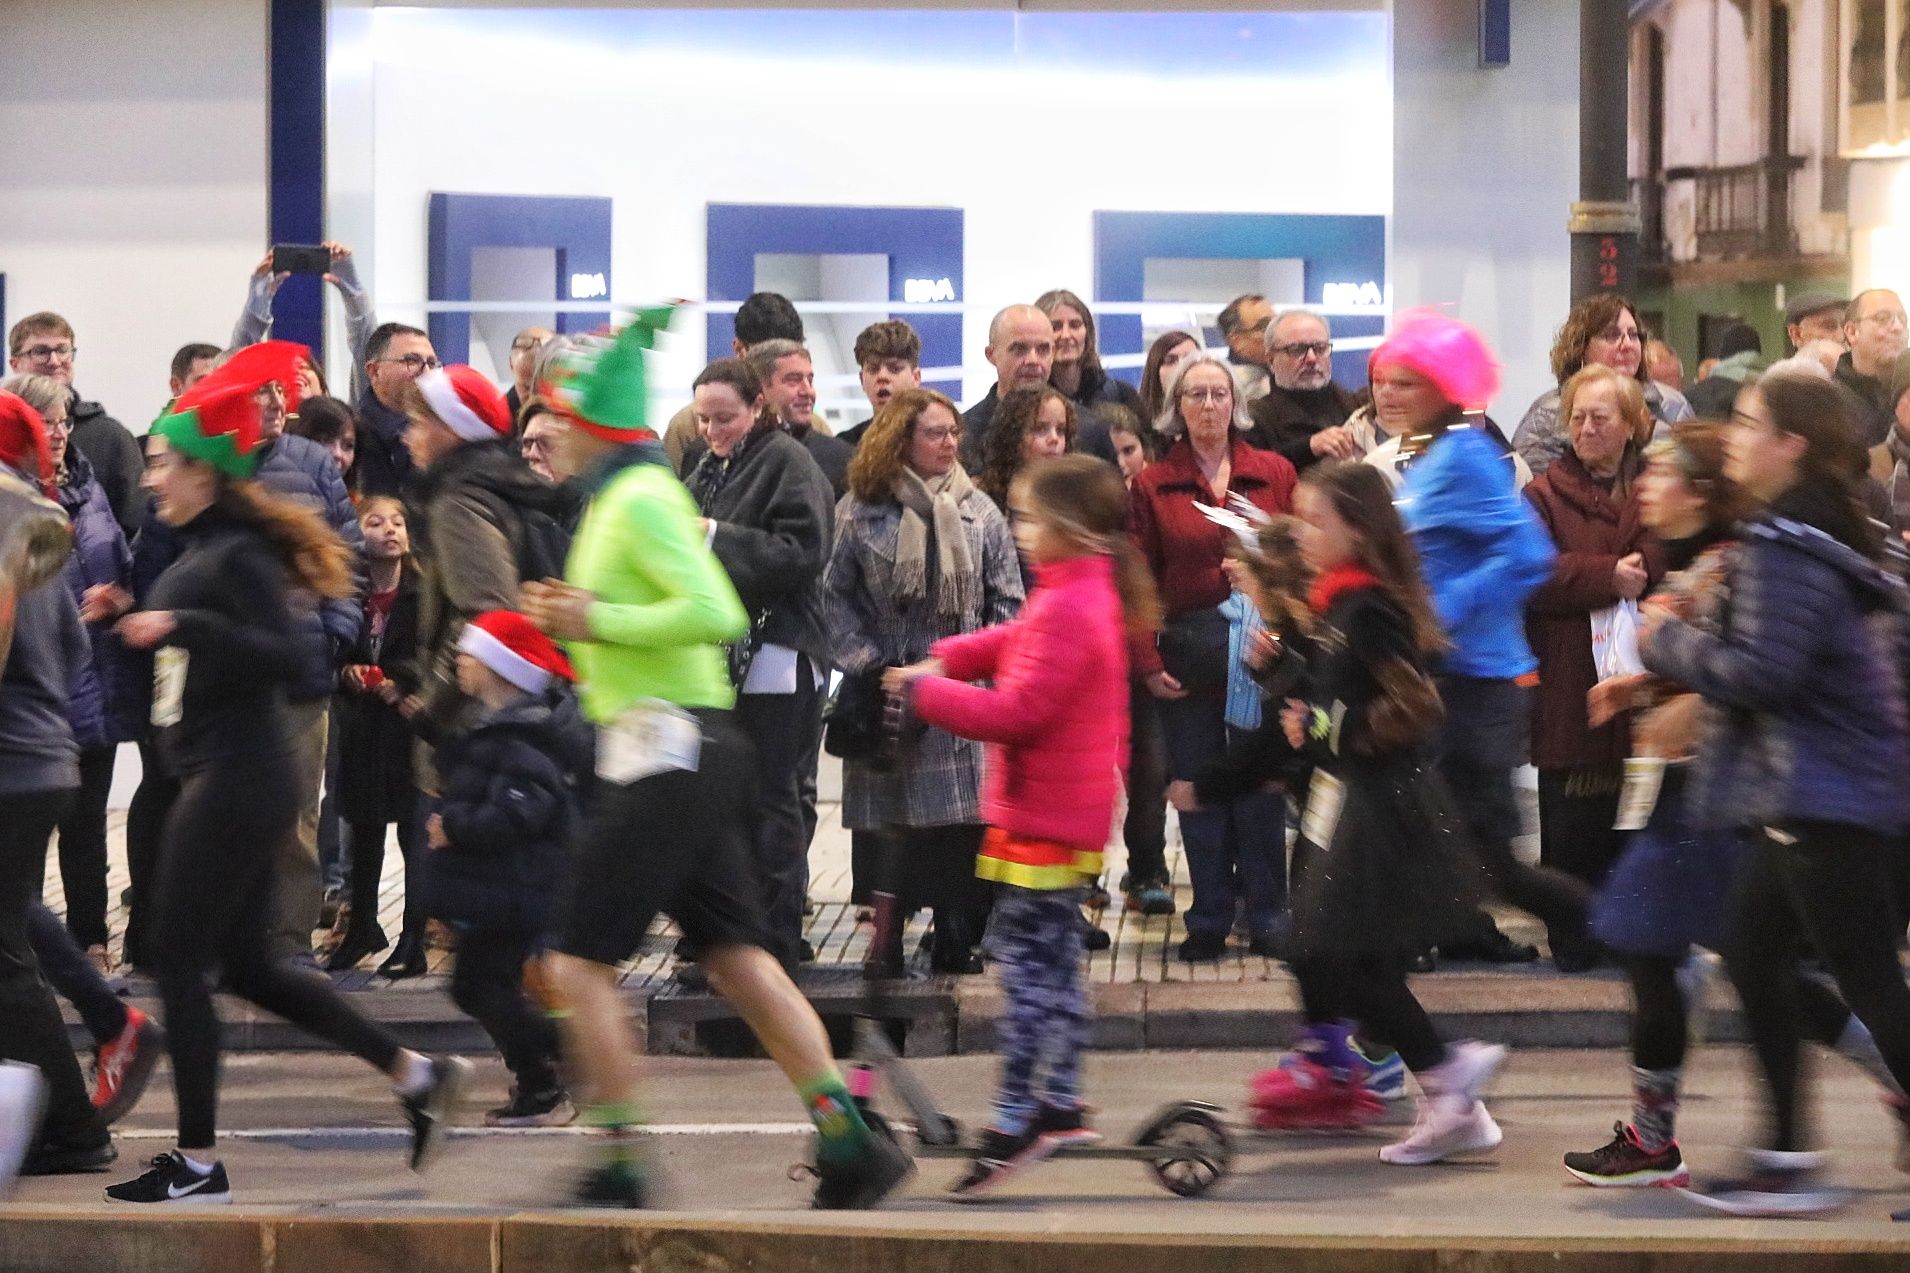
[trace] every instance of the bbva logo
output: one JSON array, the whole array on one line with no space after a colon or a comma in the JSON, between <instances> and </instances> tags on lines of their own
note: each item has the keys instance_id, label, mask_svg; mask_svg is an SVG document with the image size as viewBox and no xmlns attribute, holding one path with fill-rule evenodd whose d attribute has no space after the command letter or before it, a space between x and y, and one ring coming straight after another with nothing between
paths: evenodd
<instances>
[{"instance_id":1,"label":"bbva logo","mask_svg":"<svg viewBox=\"0 0 1910 1273\"><path fill-rule=\"evenodd\" d=\"M608 295L608 288L605 274L601 272L594 273L572 273L570 280L570 289L571 299L578 300L600 298Z\"/></svg>"},{"instance_id":2,"label":"bbva logo","mask_svg":"<svg viewBox=\"0 0 1910 1273\"><path fill-rule=\"evenodd\" d=\"M957 300L956 292L950 278L944 277L939 279L909 278L904 280L904 300L909 303L928 303Z\"/></svg>"}]
</instances>

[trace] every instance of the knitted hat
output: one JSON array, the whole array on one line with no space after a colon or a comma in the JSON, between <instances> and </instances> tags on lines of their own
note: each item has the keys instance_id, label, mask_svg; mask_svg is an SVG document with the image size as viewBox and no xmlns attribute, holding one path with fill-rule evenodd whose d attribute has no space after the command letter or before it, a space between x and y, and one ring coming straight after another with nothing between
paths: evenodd
<instances>
[{"instance_id":1,"label":"knitted hat","mask_svg":"<svg viewBox=\"0 0 1910 1273\"><path fill-rule=\"evenodd\" d=\"M43 490L50 498L56 492L49 439L43 419L37 410L16 394L0 391L0 462L25 472L30 460Z\"/></svg>"},{"instance_id":2,"label":"knitted hat","mask_svg":"<svg viewBox=\"0 0 1910 1273\"><path fill-rule=\"evenodd\" d=\"M262 438L256 393L269 384L278 383L285 396L287 413L297 412L299 369L308 352L304 346L288 341L267 341L240 350L174 401L169 412L154 422L149 431L165 438L176 450L215 467L232 478L250 478L256 470Z\"/></svg>"},{"instance_id":3,"label":"knitted hat","mask_svg":"<svg viewBox=\"0 0 1910 1273\"><path fill-rule=\"evenodd\" d=\"M554 675L567 681L575 679L571 665L558 647L523 615L513 611L495 610L480 614L463 627L457 649L473 656L486 667L519 689L532 694L542 693Z\"/></svg>"},{"instance_id":4,"label":"knitted hat","mask_svg":"<svg viewBox=\"0 0 1910 1273\"><path fill-rule=\"evenodd\" d=\"M487 441L509 436L513 428L506 399L483 374L466 365L450 365L425 371L416 380L416 386L431 412L460 438L468 442Z\"/></svg>"},{"instance_id":5,"label":"knitted hat","mask_svg":"<svg viewBox=\"0 0 1910 1273\"><path fill-rule=\"evenodd\" d=\"M604 329L574 339L574 345L551 362L537 391L556 405L568 422L604 440L625 443L656 437L656 430L648 424L649 396L645 374L644 351L654 347L656 335L667 328L675 307L668 305L639 310L622 329Z\"/></svg>"},{"instance_id":6,"label":"knitted hat","mask_svg":"<svg viewBox=\"0 0 1910 1273\"><path fill-rule=\"evenodd\" d=\"M1416 309L1398 315L1392 331L1369 358L1369 376L1385 366L1400 365L1430 380L1448 402L1466 411L1483 411L1500 387L1500 367L1480 333L1462 322L1432 310Z\"/></svg>"}]
</instances>

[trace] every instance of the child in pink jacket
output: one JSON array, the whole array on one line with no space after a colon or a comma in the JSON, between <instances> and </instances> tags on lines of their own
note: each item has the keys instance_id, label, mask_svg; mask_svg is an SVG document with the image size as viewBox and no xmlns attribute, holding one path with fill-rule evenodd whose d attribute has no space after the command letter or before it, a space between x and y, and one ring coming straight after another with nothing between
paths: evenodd
<instances>
[{"instance_id":1,"label":"child in pink jacket","mask_svg":"<svg viewBox=\"0 0 1910 1273\"><path fill-rule=\"evenodd\" d=\"M1036 584L1016 621L936 643L927 662L890 672L889 688L910 693L914 711L931 725L987 744L982 811L990 827L977 862L977 874L998 884L990 942L1010 1008L1002 1026L1003 1072L991 1122L981 1133L969 1173L952 1188L958 1198L979 1194L1066 1144L1099 1140L1084 1118L1078 1080L1086 1022L1079 907L1086 882L1098 876L1128 747L1128 633L1155 625L1158 606L1146 567L1124 535L1126 492L1116 471L1092 456L1065 456L1031 465L1011 486L1009 504L1018 544L1033 568Z\"/></svg>"}]
</instances>

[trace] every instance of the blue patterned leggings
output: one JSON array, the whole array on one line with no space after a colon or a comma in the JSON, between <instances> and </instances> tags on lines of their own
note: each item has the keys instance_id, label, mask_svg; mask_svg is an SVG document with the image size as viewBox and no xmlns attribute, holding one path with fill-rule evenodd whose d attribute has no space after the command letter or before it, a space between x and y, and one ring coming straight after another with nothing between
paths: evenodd
<instances>
[{"instance_id":1,"label":"blue patterned leggings","mask_svg":"<svg viewBox=\"0 0 1910 1273\"><path fill-rule=\"evenodd\" d=\"M1080 1056L1085 1042L1087 1009L1080 967L1082 950L1081 889L1035 890L1001 884L993 913L988 943L1009 1005L1000 1027L1003 1068L992 1121L994 1129L1015 1135L1027 1129L1041 1104L1070 1109L1080 1105Z\"/></svg>"}]
</instances>

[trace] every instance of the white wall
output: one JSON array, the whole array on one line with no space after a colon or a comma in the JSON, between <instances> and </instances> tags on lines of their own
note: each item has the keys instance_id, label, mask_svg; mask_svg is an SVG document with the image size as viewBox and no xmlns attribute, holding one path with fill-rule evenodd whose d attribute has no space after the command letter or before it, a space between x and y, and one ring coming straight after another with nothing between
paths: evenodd
<instances>
[{"instance_id":1,"label":"white wall","mask_svg":"<svg viewBox=\"0 0 1910 1273\"><path fill-rule=\"evenodd\" d=\"M172 352L188 340L225 344L243 300L246 278L265 247L267 155L266 0L196 0L190 5L127 0L0 0L0 192L0 272L5 272L7 322L43 308L62 312L77 329L76 384L139 433L164 403Z\"/></svg>"},{"instance_id":2,"label":"white wall","mask_svg":"<svg viewBox=\"0 0 1910 1273\"><path fill-rule=\"evenodd\" d=\"M1395 307L1440 306L1482 329L1504 364L1504 388L1491 414L1510 432L1531 400L1553 386L1548 360L1554 335L1569 307L1569 241L1565 225L1577 191L1578 3L1571 0L1513 6L1511 66L1487 71L1477 67L1477 0L1403 0L1394 7L1395 136L1391 274Z\"/></svg>"},{"instance_id":3,"label":"white wall","mask_svg":"<svg viewBox=\"0 0 1910 1273\"><path fill-rule=\"evenodd\" d=\"M1213 63L1177 77L1095 69L1092 48L1079 52L1087 68L1065 84L990 59L895 43L885 14L864 45L824 56L714 47L704 56L650 57L613 51L597 38L613 15L555 11L541 17L534 50L499 30L490 11L374 11L376 292L382 316L400 318L424 294L427 193L445 191L615 196L615 291L618 301L705 292L705 206L713 201L965 207L967 239L965 359L971 400L993 379L981 356L989 312L1062 285L1093 299L1091 213L1098 209L1385 214L1390 209L1392 128L1383 33L1374 35L1361 77L1329 81L1241 69L1217 48ZM664 378L687 386L704 352L692 331L659 370ZM1210 125L1224 115L1256 134L1246 149ZM524 59L572 68L566 78L522 73ZM1061 160L1051 155L1058 121L1073 128ZM1272 132L1255 120L1305 120L1299 131ZM446 144L393 146L384 137L442 138ZM1289 141L1308 148L1304 164L1275 151Z\"/></svg>"}]
</instances>

